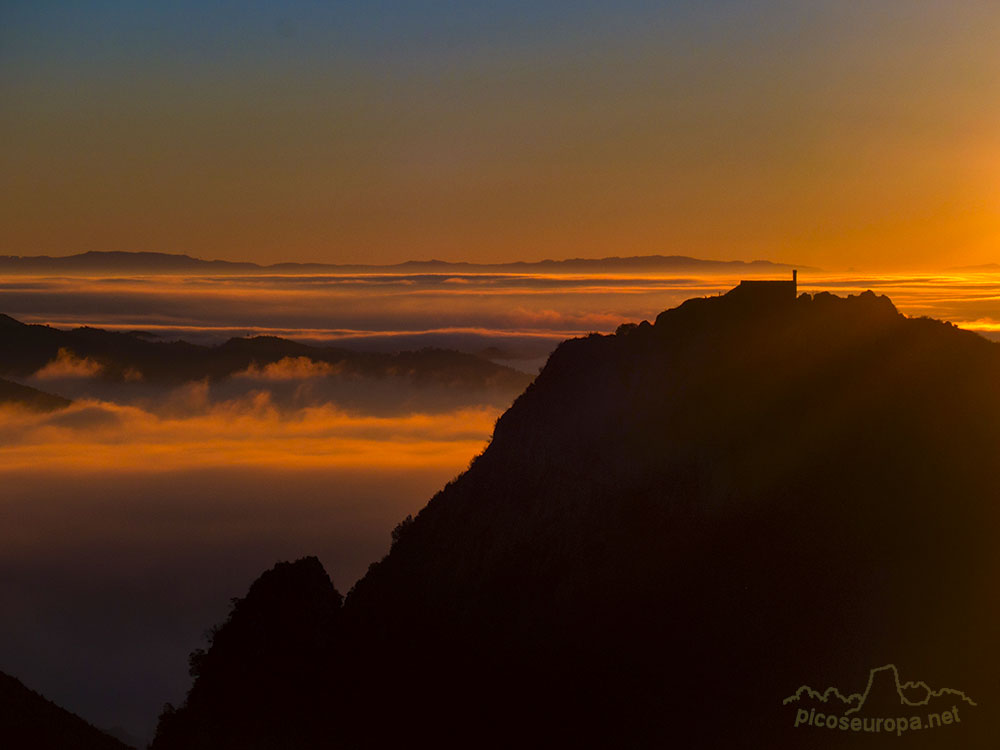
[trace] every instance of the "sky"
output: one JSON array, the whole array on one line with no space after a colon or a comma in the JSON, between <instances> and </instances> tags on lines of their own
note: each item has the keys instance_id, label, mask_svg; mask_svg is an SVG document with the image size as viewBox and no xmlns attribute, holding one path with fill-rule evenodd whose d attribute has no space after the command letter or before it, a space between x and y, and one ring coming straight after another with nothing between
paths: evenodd
<instances>
[{"instance_id":1,"label":"sky","mask_svg":"<svg viewBox=\"0 0 1000 750\"><path fill-rule=\"evenodd\" d=\"M994 47L1000 9L995 3L892 0L876 3L806 0L671 2L390 1L386 2L5 2L0 17L0 255L68 254L92 250L150 250L250 261L396 262L428 258L490 262L663 253L719 259L765 258L835 270L916 270L995 262L1000 235L1000 59Z\"/></svg>"}]
</instances>

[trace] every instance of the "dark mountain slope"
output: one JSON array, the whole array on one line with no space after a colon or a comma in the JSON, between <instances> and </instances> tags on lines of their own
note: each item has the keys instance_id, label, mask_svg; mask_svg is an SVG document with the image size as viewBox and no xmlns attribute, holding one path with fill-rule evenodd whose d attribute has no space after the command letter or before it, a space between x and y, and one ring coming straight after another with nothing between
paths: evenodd
<instances>
[{"instance_id":1,"label":"dark mountain slope","mask_svg":"<svg viewBox=\"0 0 1000 750\"><path fill-rule=\"evenodd\" d=\"M408 654L407 674L434 674L445 695L480 727L513 715L514 732L543 731L695 742L754 737L772 747L804 741L781 733L791 722L778 703L785 686L797 687L803 673L832 674L829 684L849 684L875 665L894 660L996 697L997 684L983 678L982 664L1000 666L990 629L995 624L999 482L993 467L1000 440L1000 348L934 320L905 320L886 299L867 294L843 301L827 294L763 308L736 296L694 301L660 315L655 326L625 327L615 336L570 341L559 347L538 379L498 423L492 445L467 473L433 499L347 599L350 638L367 643L375 663L384 653Z\"/></svg>"},{"instance_id":2,"label":"dark mountain slope","mask_svg":"<svg viewBox=\"0 0 1000 750\"><path fill-rule=\"evenodd\" d=\"M794 725L795 708L781 703L803 683L841 686L845 693L862 690L870 669L892 662L912 678L965 690L983 709L970 708L961 724L902 738L907 747L991 747L997 731L993 709L1000 700L999 599L1000 476L994 468L1000 441L1000 347L942 322L901 317L888 299L868 293L843 300L827 294L770 304L732 293L726 297L694 300L660 315L654 325L624 326L615 334L567 341L554 352L542 373L499 421L490 448L395 533L392 549L349 593L339 628L342 726L349 745L379 747L406 741L451 746L513 745L801 748L890 741L885 738Z\"/></svg>"},{"instance_id":3,"label":"dark mountain slope","mask_svg":"<svg viewBox=\"0 0 1000 750\"><path fill-rule=\"evenodd\" d=\"M53 750L125 750L127 746L110 736L98 730L79 717L55 705L11 676L0 673L0 747L12 749Z\"/></svg>"},{"instance_id":4,"label":"dark mountain slope","mask_svg":"<svg viewBox=\"0 0 1000 750\"><path fill-rule=\"evenodd\" d=\"M335 670L334 637L338 630L342 599L317 559L311 556L292 563L279 563L253 583L246 597L235 601L228 620L212 632L210 649L192 654L190 668L195 681L181 709L168 708L161 718L153 748L182 747L191 750L248 750L277 747L298 748L316 747L313 738L337 736L334 686L343 677Z\"/></svg>"}]
</instances>

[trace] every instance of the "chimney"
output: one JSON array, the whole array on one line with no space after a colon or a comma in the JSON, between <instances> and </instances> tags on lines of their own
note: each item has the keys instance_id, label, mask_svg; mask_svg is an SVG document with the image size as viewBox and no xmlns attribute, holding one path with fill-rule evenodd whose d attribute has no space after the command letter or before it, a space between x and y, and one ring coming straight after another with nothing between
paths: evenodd
<instances>
[{"instance_id":1,"label":"chimney","mask_svg":"<svg viewBox=\"0 0 1000 750\"><path fill-rule=\"evenodd\" d=\"M793 295L797 297L797 269L793 269L792 274L793 290Z\"/></svg>"}]
</instances>

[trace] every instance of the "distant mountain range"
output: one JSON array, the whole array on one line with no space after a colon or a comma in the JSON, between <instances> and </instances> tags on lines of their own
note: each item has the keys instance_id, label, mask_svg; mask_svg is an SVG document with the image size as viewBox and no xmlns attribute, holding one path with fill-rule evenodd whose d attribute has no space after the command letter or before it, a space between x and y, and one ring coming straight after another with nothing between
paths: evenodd
<instances>
[{"instance_id":1,"label":"distant mountain range","mask_svg":"<svg viewBox=\"0 0 1000 750\"><path fill-rule=\"evenodd\" d=\"M200 747L281 747L282 735L305 747L670 747L790 750L844 748L858 737L835 730L795 727L796 709L781 702L801 684L851 685L875 663L893 661L932 684L960 687L981 707L963 706L960 723L914 733L899 744L922 748L995 748L1000 668L999 546L1000 346L939 320L905 318L887 297L771 294L767 287L688 301L646 323L564 342L499 422L486 452L394 531L392 549L341 599L308 558L263 575L192 662L194 683L185 704L164 712L154 750ZM887 695L893 717L901 704L887 677L866 691L866 706Z\"/></svg>"},{"instance_id":2,"label":"distant mountain range","mask_svg":"<svg viewBox=\"0 0 1000 750\"><path fill-rule=\"evenodd\" d=\"M954 267L948 270L955 271L975 272L988 273L996 273L1000 272L1000 263L989 263L976 265Z\"/></svg>"},{"instance_id":3,"label":"distant mountain range","mask_svg":"<svg viewBox=\"0 0 1000 750\"><path fill-rule=\"evenodd\" d=\"M634 273L657 272L735 274L754 275L790 271L793 267L808 271L818 269L757 260L748 262L704 260L683 256L664 256L660 255L588 259L545 260L534 262L517 262L486 264L435 260L411 261L389 265L361 264L285 263L262 265L256 263L198 259L187 255L152 252L102 252L93 251L69 256L0 256L0 273L17 274L81 274L96 273L163 274L291 274L314 273L445 273L450 272L477 273Z\"/></svg>"},{"instance_id":4,"label":"distant mountain range","mask_svg":"<svg viewBox=\"0 0 1000 750\"><path fill-rule=\"evenodd\" d=\"M511 399L530 382L531 376L475 355L433 348L395 353L357 352L342 348L312 346L276 337L233 338L218 346L203 346L181 341L160 341L142 332L114 332L88 327L66 330L40 325L28 325L0 313L0 376L24 379L52 363L83 363L94 378L113 383L138 382L172 385L200 379L218 380L256 368L266 377L266 366L284 361L290 366L312 366L319 363L330 367L318 370L345 377L372 378L402 378L415 384L434 384L453 388L490 387L510 391ZM31 389L18 390L19 386L9 391L25 400ZM0 384L0 397L10 388Z\"/></svg>"}]
</instances>

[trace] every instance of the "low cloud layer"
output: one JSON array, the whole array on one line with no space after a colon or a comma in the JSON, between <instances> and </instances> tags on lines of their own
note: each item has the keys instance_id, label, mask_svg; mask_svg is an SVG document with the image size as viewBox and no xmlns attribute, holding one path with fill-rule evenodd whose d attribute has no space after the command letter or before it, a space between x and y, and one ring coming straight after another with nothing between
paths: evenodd
<instances>
[{"instance_id":1,"label":"low cloud layer","mask_svg":"<svg viewBox=\"0 0 1000 750\"><path fill-rule=\"evenodd\" d=\"M301 339L334 341L372 335L400 335L461 331L503 335L549 336L559 339L591 331L611 331L621 322L650 316L687 297L718 291L736 282L732 279L712 279L474 274L458 275L417 274L413 275L330 276L71 278L8 279L0 282L5 312L21 319L61 326L89 325L204 340L265 333Z\"/></svg>"},{"instance_id":2,"label":"low cloud layer","mask_svg":"<svg viewBox=\"0 0 1000 750\"><path fill-rule=\"evenodd\" d=\"M306 357L286 357L277 361L261 366L255 363L250 365L245 371L238 373L234 376L267 381L305 380L314 378L327 377L341 373L344 369L342 363L333 364L325 362L319 362Z\"/></svg>"},{"instance_id":3,"label":"low cloud layer","mask_svg":"<svg viewBox=\"0 0 1000 750\"><path fill-rule=\"evenodd\" d=\"M499 411L489 407L472 407L445 414L415 414L380 416L347 413L333 405L311 406L288 413L276 406L268 391L254 391L244 397L216 403L209 402L207 384L202 383L175 390L158 411L103 401L77 401L68 409L44 415L11 407L0 411L0 471L33 467L46 470L79 469L114 471L119 467L157 469L242 465L251 466L320 466L419 467L466 462L486 444Z\"/></svg>"},{"instance_id":4,"label":"low cloud layer","mask_svg":"<svg viewBox=\"0 0 1000 750\"><path fill-rule=\"evenodd\" d=\"M103 368L101 364L91 359L79 357L67 349L60 348L55 359L49 362L37 371L33 377L42 381L46 381L67 378L90 378L101 374Z\"/></svg>"},{"instance_id":5,"label":"low cloud layer","mask_svg":"<svg viewBox=\"0 0 1000 750\"><path fill-rule=\"evenodd\" d=\"M371 377L355 372L344 372L341 365L317 362L304 357L291 357L266 365L253 365L231 377L213 381L201 380L174 387L147 382L140 377L118 382L98 378L62 377L20 379L24 384L80 402L103 402L136 408L161 417L203 416L210 411L243 410L253 403L258 413L264 408L291 420L300 418L306 409L337 410L345 414L365 414L384 418L422 414L444 415L461 410L483 408L497 412L507 408L517 394L508 384L485 380L479 383L452 383L447 380L423 382L401 373Z\"/></svg>"},{"instance_id":6,"label":"low cloud layer","mask_svg":"<svg viewBox=\"0 0 1000 750\"><path fill-rule=\"evenodd\" d=\"M228 600L243 594L255 576L278 560L318 554L343 593L388 549L391 529L408 513L416 513L444 483L458 475L486 445L502 406L477 405L440 413L413 412L385 415L348 412L330 403L291 409L278 405L269 390L255 389L221 400L206 382L196 382L135 404L85 398L60 411L40 415L11 406L0 409L0 592L5 614L0 620L0 665L52 699L103 727L119 726L148 739L164 701L180 702L188 684L187 654L204 643L205 630L225 617ZM294 361L280 372L309 372Z\"/></svg>"},{"instance_id":7,"label":"low cloud layer","mask_svg":"<svg viewBox=\"0 0 1000 750\"><path fill-rule=\"evenodd\" d=\"M10 278L0 281L4 312L24 320L63 326L88 325L125 330L145 330L159 336L208 342L250 334L271 334L303 340L354 343L386 351L405 348L418 338L425 344L460 343L467 352L513 340L547 342L549 349L560 339L593 331L612 332L621 322L648 319L690 297L718 294L741 280L734 276L650 277L636 275L452 274L371 275L223 276L104 278ZM905 314L939 317L960 324L979 320L1000 326L1000 273L960 273L932 275L871 275L799 274L803 291L859 292L868 289L889 295ZM529 359L541 356L534 350L523 354Z\"/></svg>"}]
</instances>

